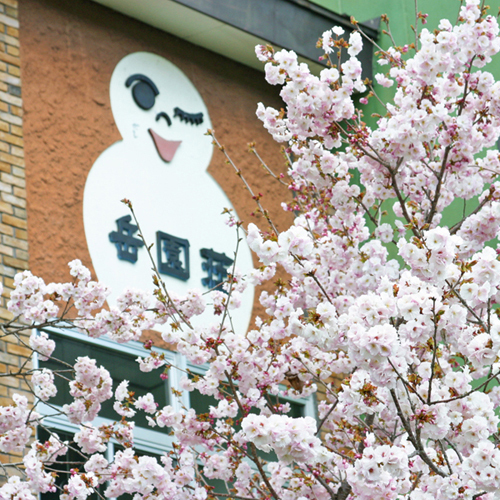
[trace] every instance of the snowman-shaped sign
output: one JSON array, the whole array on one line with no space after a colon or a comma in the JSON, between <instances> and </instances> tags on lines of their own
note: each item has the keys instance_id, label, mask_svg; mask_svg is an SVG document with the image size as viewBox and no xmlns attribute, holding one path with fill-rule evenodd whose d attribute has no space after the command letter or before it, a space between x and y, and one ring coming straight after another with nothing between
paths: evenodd
<instances>
[{"instance_id":1,"label":"snowman-shaped sign","mask_svg":"<svg viewBox=\"0 0 500 500\"><path fill-rule=\"evenodd\" d=\"M148 245L154 243L152 251L158 268L168 290L180 295L195 287L204 291L221 288L220 284L232 269L237 241L236 230L225 224L223 210L232 206L225 193L207 172L213 150L211 138L204 134L211 125L209 114L202 98L185 74L172 63L155 54L139 52L124 57L115 68L110 83L111 108L118 129L123 139L109 147L98 157L87 178L84 194L84 227L89 251L97 278L112 288L111 303L127 288L152 289L151 263L128 208L120 200L127 199L131 201ZM254 295L253 287L249 287L243 294L241 307L232 312L232 323L236 332L246 333L250 320ZM236 266L246 273L253 267L249 246L242 240L236 258ZM207 308L206 312L194 319L194 324L206 324L221 318L213 316L213 309Z\"/></svg>"}]
</instances>

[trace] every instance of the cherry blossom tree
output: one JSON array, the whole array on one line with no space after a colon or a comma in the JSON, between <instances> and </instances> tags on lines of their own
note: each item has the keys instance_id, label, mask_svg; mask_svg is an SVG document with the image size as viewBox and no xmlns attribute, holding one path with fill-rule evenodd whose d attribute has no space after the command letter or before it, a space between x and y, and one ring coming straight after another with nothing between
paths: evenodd
<instances>
[{"instance_id":1,"label":"cherry blossom tree","mask_svg":"<svg viewBox=\"0 0 500 500\"><path fill-rule=\"evenodd\" d=\"M359 107L377 96L370 83L361 79L360 53L364 36L360 28L347 37L338 26L324 33L319 42L331 64L316 78L292 51L257 47L269 84L279 85L287 110L280 111L258 104L257 115L278 143L282 143L289 162L289 188L294 196L283 208L296 214L291 228L279 233L255 196L270 226L263 231L251 223L245 228L247 241L262 265L245 277L234 268L223 288L206 297L195 291L181 298L169 292L157 277L155 294L127 290L116 305L104 310L107 288L94 282L78 260L69 264L73 282L48 285L28 272L19 274L8 307L17 319L3 326L3 335L17 335L36 324L28 344L41 360L51 358L55 346L45 327L74 328L94 338L106 335L120 344L140 339L144 330L155 329L194 365L209 364L204 376L183 376L182 389L213 397L214 404L201 414L189 408L159 407L151 394L135 397L124 380L113 392L109 371L84 355L65 371L72 402L60 409L79 430L68 443L53 432L48 442L33 441L32 428L45 422L37 410L38 401L50 402L56 392L53 370L25 366L17 376L30 376L36 400L33 407L24 396L16 396L10 406L0 407L0 451L26 451L17 471L0 490L1 499L35 499L37 494L57 490L63 500L84 499L93 494L112 499L128 493L139 499L343 500L350 499L500 499L500 440L497 411L500 401L500 270L498 236L500 225L500 158L494 144L500 135L500 84L484 68L500 50L499 25L475 0L467 0L455 26L445 19L433 34L423 27L415 44L378 51L382 72L374 76L379 84L396 90L373 131L363 120L363 112L355 106L355 94L366 92ZM247 332L233 331L228 320L245 286L275 280L273 292L263 292L259 298L267 313ZM134 449L134 417L145 413L150 426L168 431L174 445L161 457L138 456ZM160 378L177 369L148 341L149 355L139 360L143 372L157 371ZM284 397L305 398L317 394L318 417L292 417ZM60 486L51 471L70 446L82 459ZM190 320L207 307L216 307L221 323L194 328ZM108 399L120 417L111 425L97 426L92 423ZM454 220L445 226L442 213L456 199L477 201L471 209L453 213ZM110 439L124 445L111 459L103 454ZM224 488L212 486L219 479ZM347 56L338 62L339 51Z\"/></svg>"}]
</instances>

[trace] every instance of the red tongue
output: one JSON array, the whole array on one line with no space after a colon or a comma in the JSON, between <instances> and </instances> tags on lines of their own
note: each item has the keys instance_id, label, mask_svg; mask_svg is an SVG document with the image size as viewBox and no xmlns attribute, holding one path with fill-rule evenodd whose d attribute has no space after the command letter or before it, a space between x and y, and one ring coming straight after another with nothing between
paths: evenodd
<instances>
[{"instance_id":1,"label":"red tongue","mask_svg":"<svg viewBox=\"0 0 500 500\"><path fill-rule=\"evenodd\" d=\"M182 141L170 141L165 139L159 135L155 133L152 129L147 129L152 137L157 150L161 158L166 162L172 161L177 150Z\"/></svg>"}]
</instances>

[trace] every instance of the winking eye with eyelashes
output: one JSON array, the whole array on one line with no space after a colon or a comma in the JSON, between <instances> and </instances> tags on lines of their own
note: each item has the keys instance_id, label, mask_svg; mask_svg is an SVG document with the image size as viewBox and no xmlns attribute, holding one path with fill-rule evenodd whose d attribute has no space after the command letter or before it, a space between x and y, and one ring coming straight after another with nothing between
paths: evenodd
<instances>
[{"instance_id":1,"label":"winking eye with eyelashes","mask_svg":"<svg viewBox=\"0 0 500 500\"><path fill-rule=\"evenodd\" d=\"M178 117L180 120L190 124L199 125L203 123L203 113L188 113L177 107L175 108L174 109L174 117Z\"/></svg>"}]
</instances>

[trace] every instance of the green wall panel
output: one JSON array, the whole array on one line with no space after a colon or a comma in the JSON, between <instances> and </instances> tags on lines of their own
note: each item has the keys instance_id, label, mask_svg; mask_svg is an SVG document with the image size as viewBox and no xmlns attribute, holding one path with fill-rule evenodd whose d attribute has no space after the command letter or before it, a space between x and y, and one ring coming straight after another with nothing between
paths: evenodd
<instances>
[{"instance_id":1,"label":"green wall panel","mask_svg":"<svg viewBox=\"0 0 500 500\"><path fill-rule=\"evenodd\" d=\"M415 24L416 2L418 11L428 14L426 28L432 31L437 28L440 20L447 17L453 24L457 19L461 3L460 0L400 0L314 0L312 2L337 13L355 17L360 22L366 21L384 14L389 15L391 33L397 45L403 46L415 41L415 34L410 27ZM457 199L444 211L442 223L451 226L465 213L471 213L478 201L474 199L467 202L461 199ZM376 127L376 119L371 115L376 113L384 116L385 110L376 99L371 99L369 105L359 107L364 111L364 120L372 127ZM493 58L493 62L483 69L491 72L498 81L500 77L500 53ZM386 89L375 84L375 89L380 98L384 101L391 100L395 88ZM500 0L491 0L484 3L490 6L489 13L495 16L499 13ZM389 37L381 33L377 43L384 49L392 45ZM387 200L383 206L389 213L388 222L393 221L392 205L394 200ZM388 67L378 66L374 57L374 74L387 71ZM389 249L392 256L396 255L393 249ZM419 22L419 31L424 26ZM383 22L381 28L385 29Z\"/></svg>"}]
</instances>

